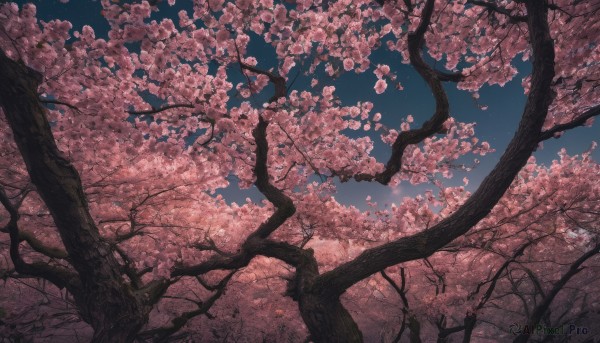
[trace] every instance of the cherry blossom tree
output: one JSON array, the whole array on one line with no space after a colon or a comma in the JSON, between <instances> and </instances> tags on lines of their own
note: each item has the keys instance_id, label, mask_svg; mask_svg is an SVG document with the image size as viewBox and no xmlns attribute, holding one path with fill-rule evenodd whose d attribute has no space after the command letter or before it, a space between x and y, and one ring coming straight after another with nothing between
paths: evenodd
<instances>
[{"instance_id":1,"label":"cherry blossom tree","mask_svg":"<svg viewBox=\"0 0 600 343\"><path fill-rule=\"evenodd\" d=\"M1 273L6 291L0 298L0 334L10 340L90 340L94 342L170 341L190 339L205 341L312 341L316 342L409 341L491 340L500 336L520 342L540 338L525 332L510 336L511 318L527 326L572 324L587 328L598 319L599 187L600 166L590 158L593 149L575 157L563 151L551 166L538 165L532 155L544 141L581 126L589 126L600 112L598 23L599 2L571 0L341 1L195 0L180 11L177 19L160 17L159 6L181 6L173 1L102 1L102 14L110 28L106 36L86 25L78 31L66 20L38 21L35 5L0 4L0 175ZM464 161L488 154L493 147L475 137L475 123L463 123L452 117L446 83L477 97L482 86L506 84L518 73L513 61L519 57L532 64L531 74L522 81L527 100L513 138L494 167L472 193L461 186L443 184L457 170L469 172ZM377 94L403 91L395 66L404 63L412 67L431 89L435 111L418 126L412 114L401 118L399 128L382 124L382 113L372 113ZM427 184L436 189L384 208L367 198L368 211L335 199L336 186L347 181L376 183L393 188L402 183ZM373 73L377 80L370 85L358 84L376 94L353 105L341 102L332 83L342 74ZM239 188L255 187L265 199L241 204L229 202L218 192L236 182ZM373 156L376 139L390 146L390 158L384 163ZM383 50L390 56L388 64L372 64L372 53ZM304 89L294 88L297 77L311 78ZM254 46L274 55L250 54Z\"/></svg>"}]
</instances>

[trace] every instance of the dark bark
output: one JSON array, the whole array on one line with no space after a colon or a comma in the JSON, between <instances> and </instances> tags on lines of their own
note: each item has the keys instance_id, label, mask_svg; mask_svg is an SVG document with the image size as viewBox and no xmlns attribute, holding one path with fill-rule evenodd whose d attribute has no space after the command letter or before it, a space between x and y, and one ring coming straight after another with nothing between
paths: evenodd
<instances>
[{"instance_id":1,"label":"dark bark","mask_svg":"<svg viewBox=\"0 0 600 343\"><path fill-rule=\"evenodd\" d=\"M192 267L177 267L171 275L199 275L215 269L234 269L246 266L257 254L277 258L296 267L296 275L289 283L288 295L298 302L301 314L314 342L362 342L362 334L338 298L349 287L373 274L400 263L427 257L465 233L487 215L503 195L537 146L544 121L553 98L550 86L554 75L554 48L547 22L547 9L543 1L533 0L527 3L530 40L533 52L532 83L522 118L516 133L500 160L475 193L452 215L431 228L419 233L367 250L356 258L324 274L319 274L316 262L311 252L285 243L276 243L267 239L295 210L293 203L278 189L269 183L266 156L268 148L265 136L268 123L261 118L253 133L257 144L255 173L257 177L256 186L277 208L274 214L265 222L245 241L240 252L232 256L216 256L211 260ZM432 69L422 60L421 53L425 33L433 12L434 0L428 0L424 8L421 23L415 32L409 35L409 49L412 64L429 85L436 100L436 112L420 129L403 132L393 145L392 156L383 173L376 175L353 175L356 180L373 180L386 184L400 168L403 151L410 144L416 144L442 129L442 125L448 117L449 104L440 81L450 80ZM240 64L242 69L269 76L276 89L271 102L285 95L285 82L275 75ZM417 341L419 332L418 324L410 319L408 324L411 329L411 340ZM470 316L464 324L470 325ZM339 174L343 180L349 177Z\"/></svg>"},{"instance_id":2,"label":"dark bark","mask_svg":"<svg viewBox=\"0 0 600 343\"><path fill-rule=\"evenodd\" d=\"M316 282L317 286L333 294L341 294L348 288L359 281L390 266L409 261L427 257L455 239L464 234L488 214L502 196L538 145L538 138L553 98L551 83L554 76L554 48L547 21L547 9L543 1L527 1L528 25L530 32L530 42L533 52L533 66L531 86L522 118L516 133L498 163L473 194L456 212L432 227L414 235L402 238L365 251L356 258L320 276Z\"/></svg>"},{"instance_id":3,"label":"dark bark","mask_svg":"<svg viewBox=\"0 0 600 343\"><path fill-rule=\"evenodd\" d=\"M185 312L174 318L171 321L168 325L142 332L138 335L138 338L143 339L151 339L155 343L167 342L192 319L203 314L211 316L207 313L214 304L224 293L227 285L236 271L235 270L231 272L216 285L214 286L210 286L203 283L203 285L207 290L215 291L214 294L204 301L200 301L196 303L197 307L195 310Z\"/></svg>"},{"instance_id":4,"label":"dark bark","mask_svg":"<svg viewBox=\"0 0 600 343\"><path fill-rule=\"evenodd\" d=\"M364 174L359 174L354 176L355 181L376 181L382 184L387 185L391 181L392 177L400 171L404 152L409 145L417 144L423 141L427 138L443 130L443 125L449 117L449 103L447 95L444 91L442 81L459 81L462 76L443 73L436 71L423 60L422 52L425 41L425 34L431 21L434 10L435 1L427 1L423 10L420 23L416 30L408 34L408 48L410 59L410 63L428 85L435 99L435 111L431 118L424 123L420 128L401 132L393 143L391 155L384 170L376 175ZM349 178L346 176L342 175L342 181Z\"/></svg>"},{"instance_id":5,"label":"dark bark","mask_svg":"<svg viewBox=\"0 0 600 343\"><path fill-rule=\"evenodd\" d=\"M592 107L587 110L579 115L575 117L570 121L566 123L555 125L555 126L544 131L540 135L539 140L542 141L554 137L555 134L559 134L565 131L581 126L585 125L587 121L596 116L600 115L600 105Z\"/></svg>"},{"instance_id":6,"label":"dark bark","mask_svg":"<svg viewBox=\"0 0 600 343\"><path fill-rule=\"evenodd\" d=\"M475 327L477 320L476 314L472 313L470 313L465 317L464 322L464 330L463 343L470 343L473 331Z\"/></svg>"},{"instance_id":7,"label":"dark bark","mask_svg":"<svg viewBox=\"0 0 600 343\"><path fill-rule=\"evenodd\" d=\"M407 261L426 258L444 246L465 233L487 215L506 191L517 174L537 147L540 133L553 97L551 83L554 76L554 47L547 21L547 9L544 1L527 1L529 36L533 54L533 67L530 93L517 131L498 163L470 198L452 215L431 228L417 234L407 237L367 250L353 260L317 277L314 282L313 292L326 295L325 299L337 298L348 288L361 280L390 266ZM437 108L433 119L442 117L447 109L447 98L435 80L428 80L436 98ZM424 67L419 70L419 60L412 61L425 79L437 77ZM329 308L319 307L319 312L337 313L338 309L336 302L329 302L321 305L333 304ZM424 9L423 20L431 16L433 1L428 1ZM420 25L414 35L423 35L427 25ZM409 46L421 46L416 36ZM321 342L336 342L335 338L325 337Z\"/></svg>"},{"instance_id":8,"label":"dark bark","mask_svg":"<svg viewBox=\"0 0 600 343\"><path fill-rule=\"evenodd\" d=\"M296 266L296 273L294 278L289 281L287 295L291 297L298 302L300 313L307 327L314 342L321 342L350 343L363 341L362 334L352 317L341 303L340 298L331 295L314 291L314 281L319 274L317 262L311 249L305 250L287 244L274 242L264 245L261 249L264 255L281 259ZM288 258L294 256L293 260Z\"/></svg>"},{"instance_id":9,"label":"dark bark","mask_svg":"<svg viewBox=\"0 0 600 343\"><path fill-rule=\"evenodd\" d=\"M300 312L303 319L309 330L312 339L316 342L357 343L363 341L362 334L349 313L342 305L339 298L328 296L316 295L308 293L303 293L298 300Z\"/></svg>"},{"instance_id":10,"label":"dark bark","mask_svg":"<svg viewBox=\"0 0 600 343\"><path fill-rule=\"evenodd\" d=\"M410 343L421 343L422 341L420 337L421 326L420 323L415 316L410 316L408 320L408 327L410 331L409 334L409 339Z\"/></svg>"},{"instance_id":11,"label":"dark bark","mask_svg":"<svg viewBox=\"0 0 600 343\"><path fill-rule=\"evenodd\" d=\"M121 274L121 267L115 257L111 245L101 238L90 213L78 172L62 154L57 147L43 108L40 104L36 93L42 75L18 62L12 61L0 50L0 102L32 182L49 210L55 223L69 257L69 261L77 273L81 288L73 293L83 319L94 328L94 342L125 342L132 341L135 335L147 320L148 309L140 302ZM13 258L17 272L26 274L31 270ZM11 234L12 241L20 238Z\"/></svg>"}]
</instances>

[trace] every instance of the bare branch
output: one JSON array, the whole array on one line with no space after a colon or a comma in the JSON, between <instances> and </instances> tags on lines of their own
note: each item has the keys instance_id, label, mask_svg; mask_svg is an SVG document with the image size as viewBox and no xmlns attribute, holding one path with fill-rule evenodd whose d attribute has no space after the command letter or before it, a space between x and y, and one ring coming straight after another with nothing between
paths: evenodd
<instances>
[{"instance_id":1,"label":"bare branch","mask_svg":"<svg viewBox=\"0 0 600 343\"><path fill-rule=\"evenodd\" d=\"M171 325L149 330L138 334L138 337L146 339L148 338L152 338L154 342L165 342L167 338L174 334L184 327L188 322L190 320L200 315L204 314L208 315L208 312L214 304L223 294L228 283L233 275L235 274L236 270L231 272L223 279L219 283L215 288L216 292L210 297L206 301L197 303L198 307L196 310L185 312L171 320Z\"/></svg>"},{"instance_id":2,"label":"bare branch","mask_svg":"<svg viewBox=\"0 0 600 343\"><path fill-rule=\"evenodd\" d=\"M179 104L171 104L156 108L154 107L148 110L132 111L128 111L126 112L132 115L149 115L159 113L168 110L176 108L188 108L193 109L195 105L189 104L177 103Z\"/></svg>"},{"instance_id":3,"label":"bare branch","mask_svg":"<svg viewBox=\"0 0 600 343\"><path fill-rule=\"evenodd\" d=\"M66 268L55 266L45 263L38 262L28 263L23 260L19 251L19 245L21 241L26 240L24 235L21 234L18 228L18 221L20 217L18 212L18 208L14 206L5 192L3 187L0 184L0 202L10 214L10 219L7 225L0 230L3 232L8 232L10 237L10 256L16 271L21 274L37 277L41 277L48 280L60 288L66 288L73 292L78 292L80 287L79 281L76 274ZM41 244L37 244L37 240L32 241L34 246L41 250L50 252L52 254L51 250Z\"/></svg>"},{"instance_id":4,"label":"bare branch","mask_svg":"<svg viewBox=\"0 0 600 343\"><path fill-rule=\"evenodd\" d=\"M78 107L66 102L57 100L55 99L51 99L39 98L40 103L49 104L61 105L66 106L74 110L79 111Z\"/></svg>"}]
</instances>

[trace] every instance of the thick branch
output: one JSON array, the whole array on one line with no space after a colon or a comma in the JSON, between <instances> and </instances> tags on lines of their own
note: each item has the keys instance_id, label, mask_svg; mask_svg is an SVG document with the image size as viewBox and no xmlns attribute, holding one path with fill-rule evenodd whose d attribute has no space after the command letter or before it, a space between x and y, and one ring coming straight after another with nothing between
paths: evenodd
<instances>
[{"instance_id":1,"label":"thick branch","mask_svg":"<svg viewBox=\"0 0 600 343\"><path fill-rule=\"evenodd\" d=\"M19 230L19 242L26 241L33 250L46 256L51 258L58 259L67 259L68 257L67 252L60 248L55 247L51 247L46 245L29 232ZM1 228L0 231L8 233L8 229L4 228Z\"/></svg>"},{"instance_id":2,"label":"thick branch","mask_svg":"<svg viewBox=\"0 0 600 343\"><path fill-rule=\"evenodd\" d=\"M427 257L466 232L488 214L508 188L519 171L526 163L529 157L538 145L538 136L541 131L549 106L552 101L551 83L554 76L554 48L547 21L547 8L543 2L529 1L527 5L528 11L528 24L533 54L533 67L531 88L518 129L498 163L473 194L456 212L436 225L417 234L399 239L374 248L368 249L356 258L320 276L317 285L322 292L339 295L352 285L361 280L392 265L408 261Z\"/></svg>"},{"instance_id":3,"label":"thick branch","mask_svg":"<svg viewBox=\"0 0 600 343\"><path fill-rule=\"evenodd\" d=\"M0 49L0 102L31 180L50 212L69 256L69 261L78 273L83 289L78 293L74 293L84 320L88 321L95 329L94 341L101 342L120 337L128 340L143 325L145 318L144 309L132 293L130 288L121 275L121 267L117 261L109 244L100 237L98 230L91 216L78 172L58 149L44 109L38 99L37 90L42 78L39 73L9 58ZM15 226L11 230L12 250L18 249L18 235Z\"/></svg>"},{"instance_id":4,"label":"thick branch","mask_svg":"<svg viewBox=\"0 0 600 343\"><path fill-rule=\"evenodd\" d=\"M463 74L459 72L451 73L434 70L439 81L446 82L459 82L463 80L464 79L464 75Z\"/></svg>"},{"instance_id":5,"label":"thick branch","mask_svg":"<svg viewBox=\"0 0 600 343\"><path fill-rule=\"evenodd\" d=\"M248 238L253 237L266 238L289 218L295 213L295 207L291 199L280 190L270 183L267 163L268 145L266 134L268 123L260 115L258 126L252 131L256 142L256 162L254 170L256 177L255 185L259 190L277 209L273 215L265 222L261 224L257 230Z\"/></svg>"},{"instance_id":6,"label":"thick branch","mask_svg":"<svg viewBox=\"0 0 600 343\"><path fill-rule=\"evenodd\" d=\"M256 176L255 185L258 189L277 209L273 215L265 222L248 238L249 240L254 237L263 238L267 237L290 217L295 213L295 207L291 199L280 190L271 184L267 163L268 153L267 128L269 123L263 119L262 115L259 115L258 124L252 133L256 144L256 158L254 172ZM241 68L256 73L268 76L270 81L274 84L275 89L274 94L269 101L275 106L278 99L286 96L287 90L285 80L283 77L256 68L239 61Z\"/></svg>"}]
</instances>

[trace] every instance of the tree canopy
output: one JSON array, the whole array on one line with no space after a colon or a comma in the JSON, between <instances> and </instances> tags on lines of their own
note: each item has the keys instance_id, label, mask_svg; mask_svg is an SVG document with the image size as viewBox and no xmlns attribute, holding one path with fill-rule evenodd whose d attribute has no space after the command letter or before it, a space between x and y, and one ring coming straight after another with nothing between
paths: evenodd
<instances>
[{"instance_id":1,"label":"tree canopy","mask_svg":"<svg viewBox=\"0 0 600 343\"><path fill-rule=\"evenodd\" d=\"M600 1L560 0L241 0L147 1L101 0L101 19L77 29L65 18L41 20L35 4L0 3L0 275L4 281L0 302L0 338L10 341L175 342L342 342L597 341L600 316L600 167L592 157L596 145L576 156L562 149L551 164L538 163L532 154L546 141L591 125L600 111ZM454 116L449 88L468 94L477 108L480 89L510 82L526 62L531 72L521 81L526 100L512 138L486 176L472 190L466 187L479 159L487 158L495 146L476 137L477 118L465 123ZM376 112L378 97L412 87L400 79L408 67L425 83L432 113L407 114L399 102L392 105L393 113ZM361 182L397 193L398 185L421 185L420 194L380 205L368 195L364 207L336 197L337 188ZM236 202L227 199L226 189L256 189L260 196ZM343 77L355 92L355 103L343 100L338 89ZM384 159L374 151L378 145L388 151ZM162 15L177 8L178 17Z\"/></svg>"}]
</instances>

